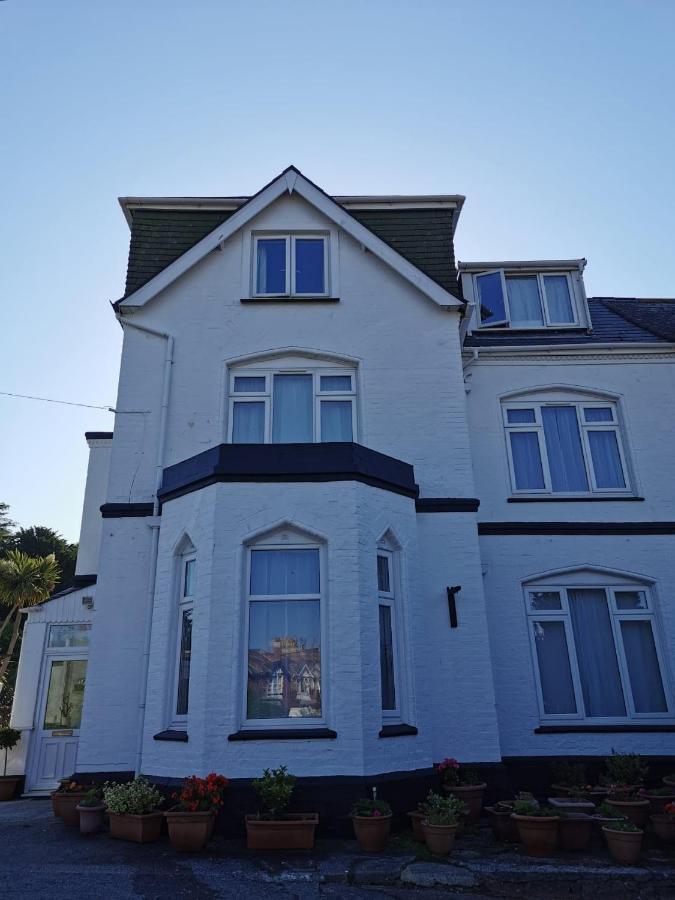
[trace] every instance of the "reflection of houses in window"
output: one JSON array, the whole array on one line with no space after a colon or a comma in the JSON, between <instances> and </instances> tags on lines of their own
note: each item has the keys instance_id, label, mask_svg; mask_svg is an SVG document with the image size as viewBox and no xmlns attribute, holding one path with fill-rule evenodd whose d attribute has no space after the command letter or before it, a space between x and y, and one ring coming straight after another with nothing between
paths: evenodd
<instances>
[{"instance_id":1,"label":"reflection of houses in window","mask_svg":"<svg viewBox=\"0 0 675 900\"><path fill-rule=\"evenodd\" d=\"M271 640L271 650L250 649L249 653L248 678L248 708L259 718L316 717L321 715L321 676L319 648L305 648L304 642L292 637L278 637Z\"/></svg>"}]
</instances>

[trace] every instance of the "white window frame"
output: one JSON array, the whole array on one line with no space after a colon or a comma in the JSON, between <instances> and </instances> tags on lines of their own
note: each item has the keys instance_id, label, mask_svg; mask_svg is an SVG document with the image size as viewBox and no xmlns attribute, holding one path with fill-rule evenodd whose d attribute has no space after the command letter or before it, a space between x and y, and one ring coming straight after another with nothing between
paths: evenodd
<instances>
[{"instance_id":1,"label":"white window frame","mask_svg":"<svg viewBox=\"0 0 675 900\"><path fill-rule=\"evenodd\" d=\"M251 286L251 296L264 298L285 297L328 297L330 292L329 251L328 247L330 235L326 232L295 232L289 233L267 232L253 235ZM285 240L286 250L286 276L285 290L281 292L259 292L257 283L258 271L258 243L262 240L281 240ZM319 240L323 241L323 266L324 282L323 291L302 292L296 291L296 253L295 244L298 239L306 239Z\"/></svg>"},{"instance_id":2,"label":"white window frame","mask_svg":"<svg viewBox=\"0 0 675 900\"><path fill-rule=\"evenodd\" d=\"M192 656L194 644L194 617L195 595L194 588L196 576L196 552L192 551L182 554L179 558L179 572L176 580L177 586L177 619L176 638L174 644L173 684L171 692L170 727L181 729L187 725L190 705L189 701L190 685L192 678ZM190 672L188 683L188 712L180 715L177 710L181 653L183 616L188 612L192 613L192 626ZM187 571L190 564L195 567L193 575L193 594L185 595Z\"/></svg>"},{"instance_id":3,"label":"white window frame","mask_svg":"<svg viewBox=\"0 0 675 900\"><path fill-rule=\"evenodd\" d=\"M273 380L275 375L299 374L312 376L312 384L314 401L313 410L313 432L312 443L321 443L321 402L347 401L351 403L352 425L352 442L358 442L357 429L357 408L356 369L348 367L318 367L314 368L282 367L272 368L233 368L229 375L228 425L227 436L228 443L233 443L234 415L234 403L263 402L265 406L264 415L264 444L272 443L273 411ZM258 392L234 392L236 377L265 377L265 390ZM321 376L351 377L351 391L321 391Z\"/></svg>"},{"instance_id":4,"label":"white window frame","mask_svg":"<svg viewBox=\"0 0 675 900\"><path fill-rule=\"evenodd\" d=\"M587 497L592 496L635 496L634 483L625 447L625 439L617 401L595 398L586 400L572 397L558 400L524 399L516 401L502 400L502 419L505 435L511 486L513 496ZM575 406L580 435L584 464L589 487L587 491L562 492L553 490L546 446L541 410L545 407L554 407ZM624 487L610 488L597 486L588 433L590 431L612 431L615 435L625 483ZM515 432L537 433L544 483L544 488L517 488L510 434ZM609 408L612 412L612 422L586 422L584 410L590 408ZM528 423L512 423L508 421L508 410L534 409L535 421Z\"/></svg>"},{"instance_id":5,"label":"white window frame","mask_svg":"<svg viewBox=\"0 0 675 900\"><path fill-rule=\"evenodd\" d=\"M659 623L654 606L654 599L650 587L642 583L602 585L595 583L557 583L529 584L524 587L524 594L527 623L540 717L541 721L546 723L575 721L591 724L624 724L631 721L644 723L652 721L656 723L674 718L674 710L665 658L661 645ZM593 717L585 715L584 703L568 598L567 590L604 590L609 613L623 696L626 709L626 717ZM636 713L621 632L620 623L625 620L637 620L648 621L651 625L662 684L668 710L662 713ZM576 707L576 713L560 714L546 714L533 624L539 621L562 622L564 626ZM643 592L647 602L647 609L619 610L616 601L616 593L621 591ZM561 608L550 610L532 610L529 595L540 592L556 592L560 596Z\"/></svg>"},{"instance_id":6,"label":"white window frame","mask_svg":"<svg viewBox=\"0 0 675 900\"><path fill-rule=\"evenodd\" d=\"M400 671L401 650L400 643L400 630L398 626L399 614L399 600L397 561L397 553L385 547L378 547L376 556L387 558L390 591L380 590L378 578L377 590L378 610L378 647L380 642L379 625L379 606L387 606L390 610L392 638L394 687L396 704L394 709L387 709L381 708L383 723L387 724L402 721L401 704L401 693L402 689ZM381 703L381 685L380 687L380 705Z\"/></svg>"},{"instance_id":7,"label":"white window frame","mask_svg":"<svg viewBox=\"0 0 675 900\"><path fill-rule=\"evenodd\" d=\"M309 540L305 541L296 539L292 542L258 542L246 546L243 653L242 706L242 728L246 730L286 729L297 728L301 729L326 727L327 691L326 679L327 667L326 644L326 576L324 554L324 547L318 542ZM319 602L320 630L321 709L321 717L314 717L249 719L247 714L248 700L248 665L250 618L250 607L252 602L283 602L290 600L306 600ZM251 582L251 567L252 551L289 550L293 549L318 550L319 564L319 594L252 595L250 590Z\"/></svg>"},{"instance_id":8,"label":"white window frame","mask_svg":"<svg viewBox=\"0 0 675 900\"><path fill-rule=\"evenodd\" d=\"M472 274L476 309L477 325L480 330L492 331L497 329L518 330L541 330L554 328L558 329L579 328L580 324L579 307L571 274L567 271L526 271L503 269L491 269L480 272L476 272ZM536 277L543 320L542 324L511 324L510 308L506 282L508 277ZM505 313L505 319L492 323L484 324L481 319L480 310L480 304L479 277L500 273ZM551 276L566 277L572 311L574 318L573 322L556 322L551 319L549 311L545 285L545 278Z\"/></svg>"}]
</instances>

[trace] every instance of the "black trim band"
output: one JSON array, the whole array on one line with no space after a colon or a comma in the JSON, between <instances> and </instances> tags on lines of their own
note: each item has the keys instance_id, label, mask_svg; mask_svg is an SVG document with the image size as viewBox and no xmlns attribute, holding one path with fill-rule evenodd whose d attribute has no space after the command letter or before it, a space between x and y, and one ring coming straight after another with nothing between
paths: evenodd
<instances>
[{"instance_id":1,"label":"black trim band","mask_svg":"<svg viewBox=\"0 0 675 900\"><path fill-rule=\"evenodd\" d=\"M520 503L586 503L593 502L597 503L614 502L644 502L645 497L629 495L631 496L607 496L569 497L511 497L507 498L507 503L517 504Z\"/></svg>"},{"instance_id":2,"label":"black trim band","mask_svg":"<svg viewBox=\"0 0 675 900\"><path fill-rule=\"evenodd\" d=\"M417 513L471 512L476 512L480 505L480 500L476 498L463 498L442 497L438 498L418 498L415 504Z\"/></svg>"},{"instance_id":3,"label":"black trim band","mask_svg":"<svg viewBox=\"0 0 675 900\"><path fill-rule=\"evenodd\" d=\"M169 729L154 735L153 739L159 741L188 742L188 732Z\"/></svg>"},{"instance_id":4,"label":"black trim band","mask_svg":"<svg viewBox=\"0 0 675 900\"><path fill-rule=\"evenodd\" d=\"M153 503L106 503L99 507L103 518L147 517L153 515Z\"/></svg>"},{"instance_id":5,"label":"black trim band","mask_svg":"<svg viewBox=\"0 0 675 900\"><path fill-rule=\"evenodd\" d=\"M384 725L379 733L379 738L387 738L401 736L413 736L418 734L418 729L414 726L403 723L396 723L398 724Z\"/></svg>"},{"instance_id":6,"label":"black trim band","mask_svg":"<svg viewBox=\"0 0 675 900\"><path fill-rule=\"evenodd\" d=\"M294 297L258 297L240 298L240 302L244 304L261 303L284 303L299 304L310 303L314 304L319 303L338 303L341 298L335 297Z\"/></svg>"},{"instance_id":7,"label":"black trim band","mask_svg":"<svg viewBox=\"0 0 675 900\"><path fill-rule=\"evenodd\" d=\"M593 733L593 734L616 733L675 733L675 725L643 725L639 724L621 725L571 725L543 725L534 729L535 734Z\"/></svg>"},{"instance_id":8,"label":"black trim band","mask_svg":"<svg viewBox=\"0 0 675 900\"><path fill-rule=\"evenodd\" d=\"M667 522L662 522L484 522L478 524L478 535L598 535L603 536L626 535L675 535L675 522Z\"/></svg>"},{"instance_id":9,"label":"black trim band","mask_svg":"<svg viewBox=\"0 0 675 900\"><path fill-rule=\"evenodd\" d=\"M159 497L164 502L213 484L225 482L232 483L267 482L277 483L355 481L413 498L418 496L419 489L415 483L413 467L407 463L354 443L283 444L222 444L165 469Z\"/></svg>"},{"instance_id":10,"label":"black trim band","mask_svg":"<svg viewBox=\"0 0 675 900\"><path fill-rule=\"evenodd\" d=\"M313 728L279 729L241 730L228 736L228 741L282 740L332 739L337 738L337 733L331 729L323 727L324 728Z\"/></svg>"},{"instance_id":11,"label":"black trim band","mask_svg":"<svg viewBox=\"0 0 675 900\"><path fill-rule=\"evenodd\" d=\"M85 439L90 440L111 440L113 437L113 432L87 431L89 432L85 432Z\"/></svg>"}]
</instances>

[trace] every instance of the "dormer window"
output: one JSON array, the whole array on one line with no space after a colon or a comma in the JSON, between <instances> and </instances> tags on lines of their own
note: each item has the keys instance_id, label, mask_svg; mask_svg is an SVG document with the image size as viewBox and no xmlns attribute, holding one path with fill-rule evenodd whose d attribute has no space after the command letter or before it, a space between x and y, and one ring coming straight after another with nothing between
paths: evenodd
<instances>
[{"instance_id":1,"label":"dormer window","mask_svg":"<svg viewBox=\"0 0 675 900\"><path fill-rule=\"evenodd\" d=\"M306 234L271 234L254 236L253 283L254 295L260 297L317 297L326 296L328 292L328 235Z\"/></svg>"},{"instance_id":2,"label":"dormer window","mask_svg":"<svg viewBox=\"0 0 675 900\"><path fill-rule=\"evenodd\" d=\"M500 327L524 329L551 327L567 327L577 325L579 320L572 283L568 273L545 272L519 272L498 269L474 274L480 327Z\"/></svg>"}]
</instances>

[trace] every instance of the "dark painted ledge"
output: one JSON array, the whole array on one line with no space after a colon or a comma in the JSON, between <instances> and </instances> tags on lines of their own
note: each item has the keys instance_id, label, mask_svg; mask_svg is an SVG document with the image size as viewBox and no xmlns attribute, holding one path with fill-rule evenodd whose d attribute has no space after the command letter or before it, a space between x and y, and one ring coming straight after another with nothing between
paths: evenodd
<instances>
[{"instance_id":1,"label":"dark painted ledge","mask_svg":"<svg viewBox=\"0 0 675 900\"><path fill-rule=\"evenodd\" d=\"M471 512L476 512L480 505L480 499L474 498L436 497L438 498L418 498L415 505L417 513Z\"/></svg>"},{"instance_id":2,"label":"dark painted ledge","mask_svg":"<svg viewBox=\"0 0 675 900\"><path fill-rule=\"evenodd\" d=\"M341 299L337 297L314 297L295 296L291 297L254 297L240 298L240 302L244 304L262 303L263 304L275 303L298 304L313 303L311 304L332 303L338 303Z\"/></svg>"},{"instance_id":3,"label":"dark painted ledge","mask_svg":"<svg viewBox=\"0 0 675 900\"><path fill-rule=\"evenodd\" d=\"M675 535L675 521L597 522L574 521L570 522L532 522L478 522L478 535L585 535L604 536L627 535Z\"/></svg>"},{"instance_id":4,"label":"dark painted ledge","mask_svg":"<svg viewBox=\"0 0 675 900\"><path fill-rule=\"evenodd\" d=\"M153 503L106 503L99 507L103 518L147 517L153 515Z\"/></svg>"},{"instance_id":5,"label":"dark painted ledge","mask_svg":"<svg viewBox=\"0 0 675 900\"><path fill-rule=\"evenodd\" d=\"M159 741L188 742L189 739L187 731L169 729L154 735L153 739Z\"/></svg>"},{"instance_id":6,"label":"dark painted ledge","mask_svg":"<svg viewBox=\"0 0 675 900\"><path fill-rule=\"evenodd\" d=\"M228 736L228 741L285 740L334 739L338 736L336 732L326 727L321 728L265 729L243 729Z\"/></svg>"},{"instance_id":7,"label":"dark painted ledge","mask_svg":"<svg viewBox=\"0 0 675 900\"><path fill-rule=\"evenodd\" d=\"M629 502L644 502L645 498L640 496L627 495L621 496L596 496L574 497L511 497L507 498L507 503L515 504L522 503L580 503Z\"/></svg>"},{"instance_id":8,"label":"dark painted ledge","mask_svg":"<svg viewBox=\"0 0 675 900\"><path fill-rule=\"evenodd\" d=\"M379 733L379 738L388 738L402 736L412 736L418 734L418 729L414 726L403 723L395 723L397 724L383 725L383 726Z\"/></svg>"},{"instance_id":9,"label":"dark painted ledge","mask_svg":"<svg viewBox=\"0 0 675 900\"><path fill-rule=\"evenodd\" d=\"M650 725L637 723L622 725L543 725L534 729L534 734L554 734L577 733L606 734L633 733L675 733L675 724Z\"/></svg>"},{"instance_id":10,"label":"dark painted ledge","mask_svg":"<svg viewBox=\"0 0 675 900\"><path fill-rule=\"evenodd\" d=\"M113 432L91 431L87 431L85 434L85 440L112 440L113 436Z\"/></svg>"}]
</instances>

